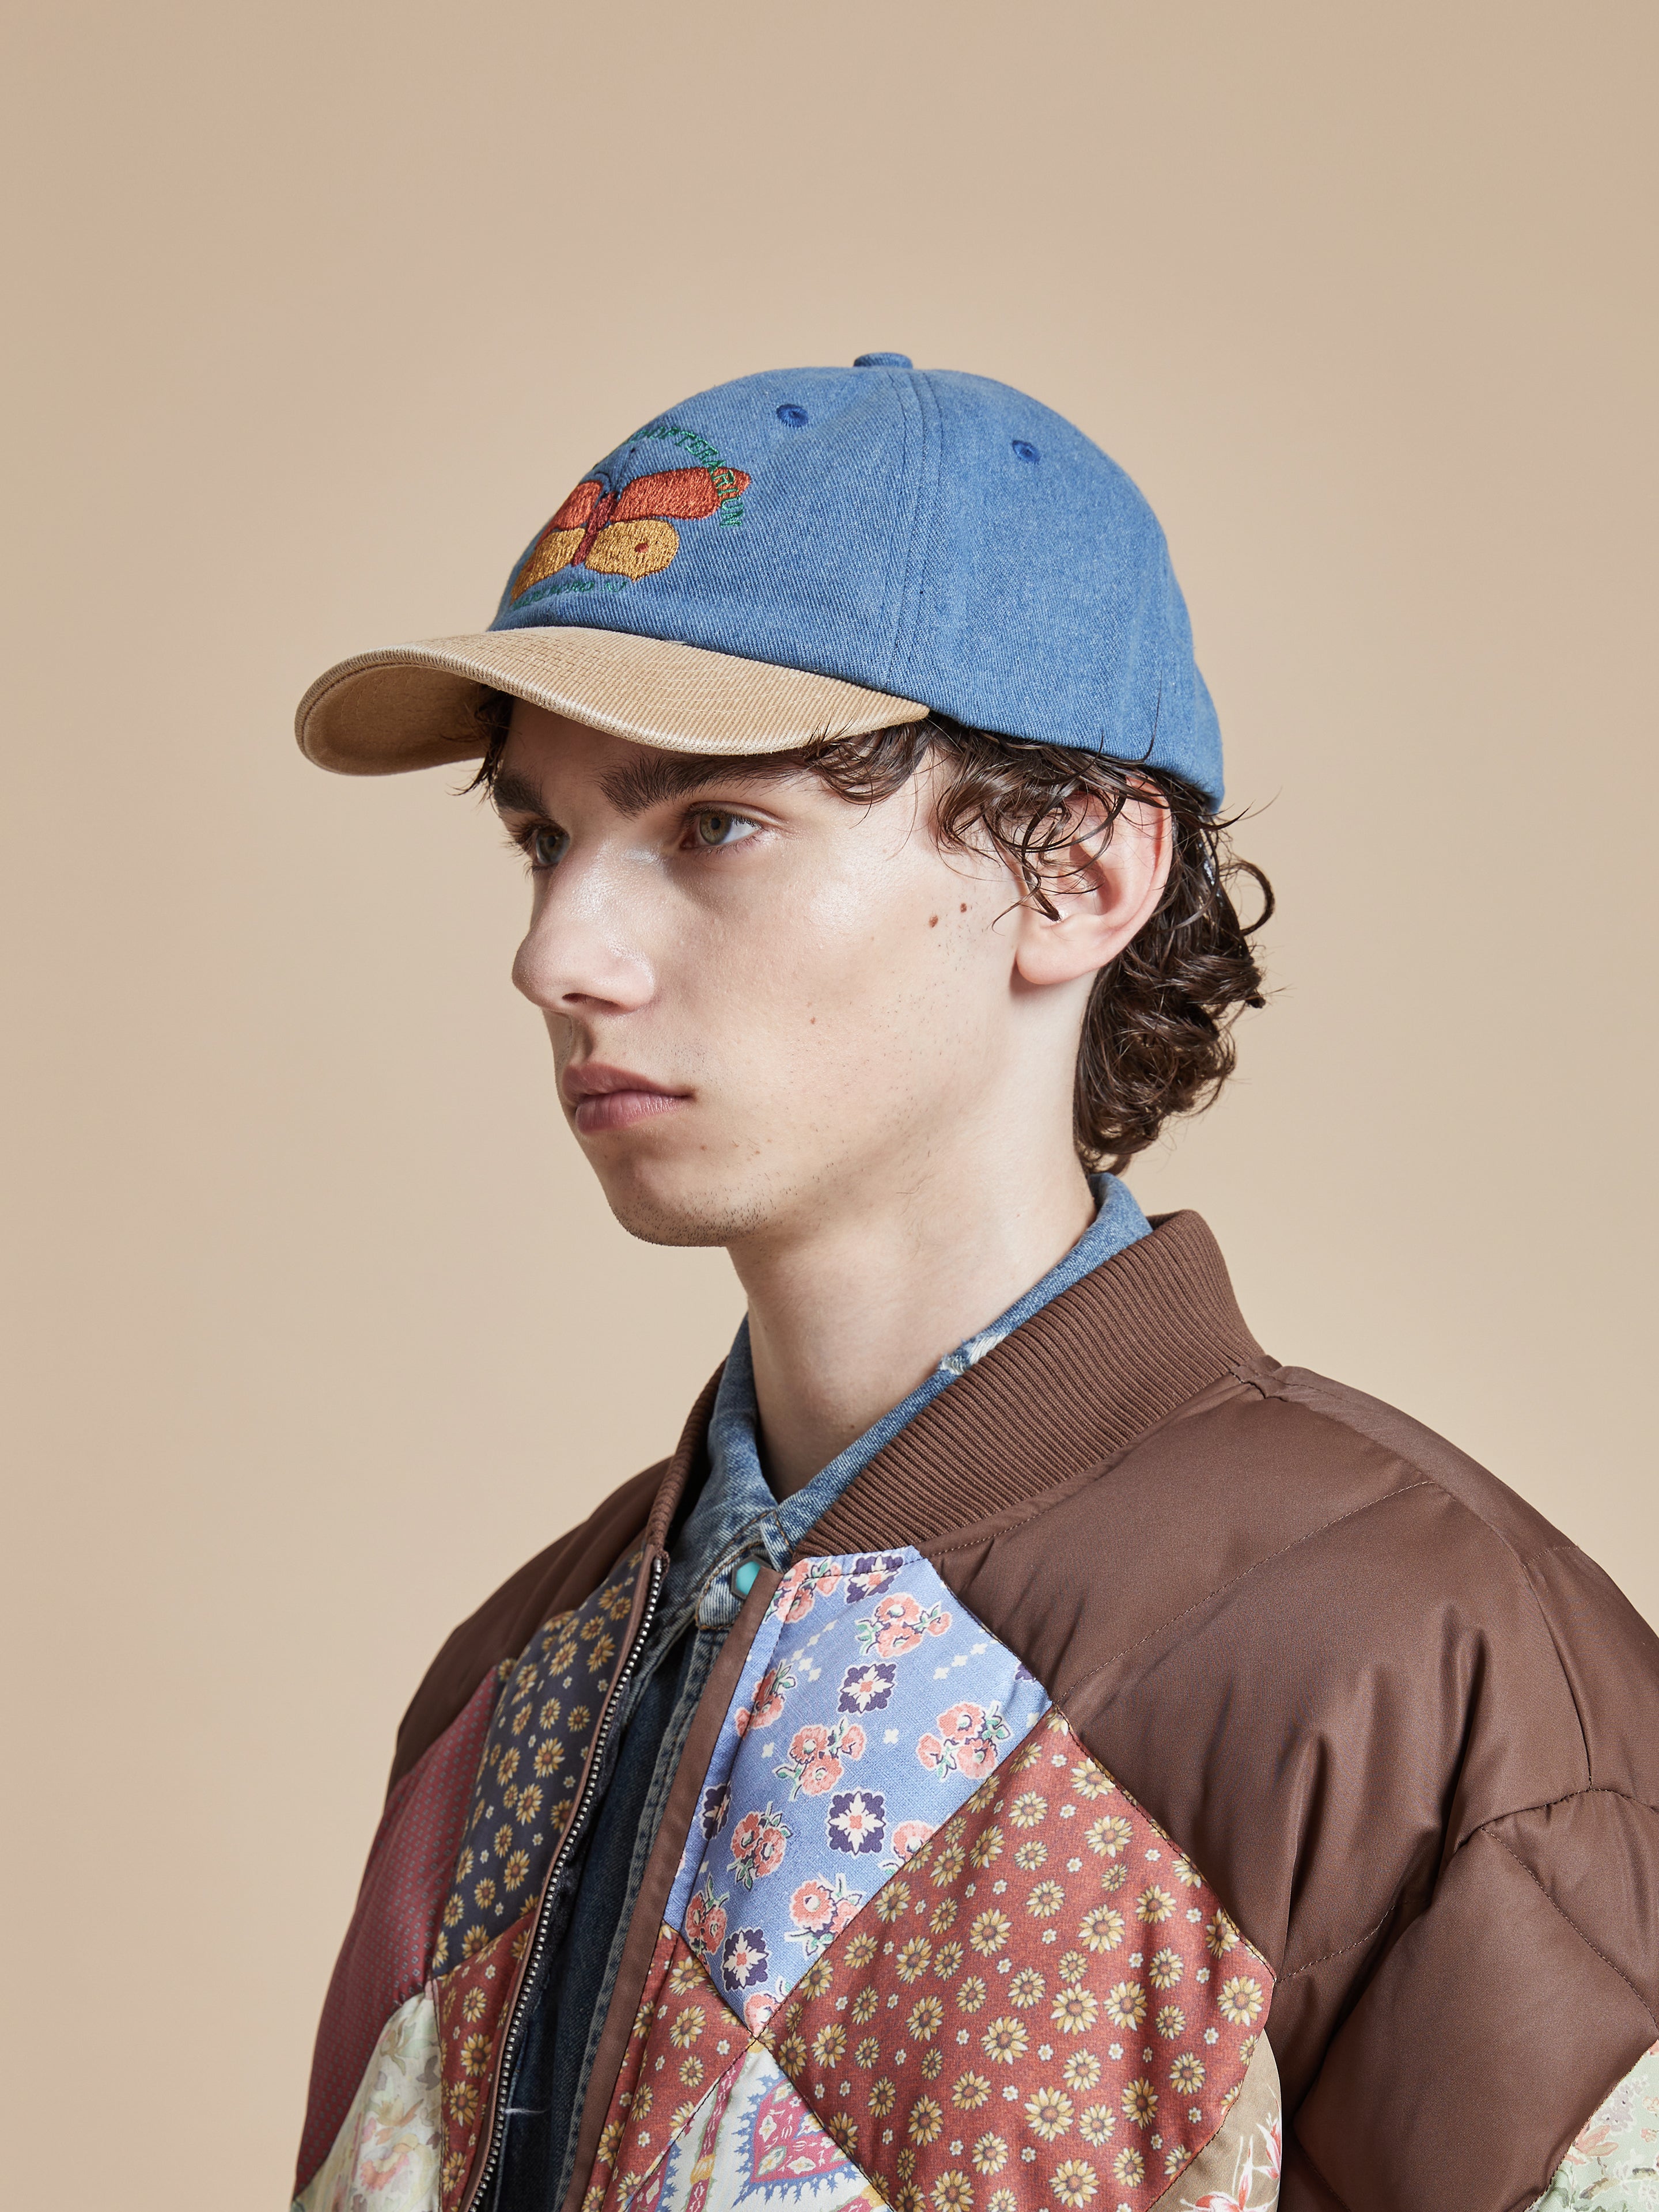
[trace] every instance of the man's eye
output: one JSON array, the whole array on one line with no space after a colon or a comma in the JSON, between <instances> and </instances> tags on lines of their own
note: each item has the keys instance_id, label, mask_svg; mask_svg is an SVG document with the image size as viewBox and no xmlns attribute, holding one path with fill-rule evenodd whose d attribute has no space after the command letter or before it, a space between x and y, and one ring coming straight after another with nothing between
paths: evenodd
<instances>
[{"instance_id":1,"label":"man's eye","mask_svg":"<svg viewBox=\"0 0 1659 2212\"><path fill-rule=\"evenodd\" d=\"M693 828L697 843L703 848L717 848L741 842L754 833L758 825L747 818L719 810L704 810L695 816Z\"/></svg>"},{"instance_id":2,"label":"man's eye","mask_svg":"<svg viewBox=\"0 0 1659 2212\"><path fill-rule=\"evenodd\" d=\"M544 827L533 831L525 841L525 848L532 867L540 870L548 870L557 866L569 848L570 839L568 833L552 827Z\"/></svg>"}]
</instances>

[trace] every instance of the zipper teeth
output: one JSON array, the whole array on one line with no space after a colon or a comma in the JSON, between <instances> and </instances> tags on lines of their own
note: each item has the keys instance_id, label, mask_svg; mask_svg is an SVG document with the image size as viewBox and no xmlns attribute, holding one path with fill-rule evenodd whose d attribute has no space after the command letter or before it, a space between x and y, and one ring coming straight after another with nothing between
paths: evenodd
<instances>
[{"instance_id":1,"label":"zipper teeth","mask_svg":"<svg viewBox=\"0 0 1659 2212\"><path fill-rule=\"evenodd\" d=\"M548 1923L547 1909L559 1875L580 1836L596 1791L603 1754L623 1693L630 1680L655 1617L667 1561L660 1556L650 1568L650 1584L637 1633L614 1681L596 1734L586 1783L570 1824L552 1863L538 1911L536 1930L503 2049L496 2081L497 2106L488 2154L477 2185L467 2200L467 2212L479 2205L492 2178L504 2139L508 2114L504 2094L518 2039L528 2012L528 2001L544 1950Z\"/></svg>"}]
</instances>

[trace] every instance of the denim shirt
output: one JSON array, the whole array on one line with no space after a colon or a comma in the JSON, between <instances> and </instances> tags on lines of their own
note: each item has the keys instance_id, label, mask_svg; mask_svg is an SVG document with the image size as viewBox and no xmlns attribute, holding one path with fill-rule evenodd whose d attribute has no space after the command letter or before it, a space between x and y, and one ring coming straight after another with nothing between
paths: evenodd
<instances>
[{"instance_id":1,"label":"denim shirt","mask_svg":"<svg viewBox=\"0 0 1659 2212\"><path fill-rule=\"evenodd\" d=\"M930 1376L792 1496L778 1500L767 1484L758 1448L758 1414L747 1319L739 1328L712 1409L708 1433L709 1476L668 1543L670 1558L655 1622L619 1717L612 1769L586 1850L575 1902L558 1955L552 1960L507 2092L507 2121L494 2212L555 2212L569 2188L582 2102L640 1885L693 1713L741 1601L733 1575L747 1560L784 1570L801 1540L865 1467L918 1413L1044 1305L1150 1231L1135 1198L1112 1176L1090 1178L1098 1206L1095 1221L1061 1261L997 1319L942 1358Z\"/></svg>"}]
</instances>

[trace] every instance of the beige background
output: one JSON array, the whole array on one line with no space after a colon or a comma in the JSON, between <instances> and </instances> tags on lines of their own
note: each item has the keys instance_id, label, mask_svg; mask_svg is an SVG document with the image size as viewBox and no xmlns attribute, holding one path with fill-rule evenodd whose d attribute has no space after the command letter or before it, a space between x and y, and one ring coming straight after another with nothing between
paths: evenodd
<instances>
[{"instance_id":1,"label":"beige background","mask_svg":"<svg viewBox=\"0 0 1659 2212\"><path fill-rule=\"evenodd\" d=\"M1637 5L837 4L236 5L65 3L26 27L3 137L12 252L6 903L13 1531L8 1543L7 2202L208 2212L284 2202L318 2004L369 1838L397 1714L448 1625L615 1480L665 1449L739 1315L722 1258L632 1248L606 1216L558 1121L540 1026L507 984L522 883L453 776L352 784L303 766L288 733L295 699L334 657L486 619L510 558L591 459L644 415L735 373L885 348L1014 380L1069 413L1131 468L1166 520L1229 741L1234 798L1265 810L1241 839L1279 884L1272 1009L1247 1024L1243 1073L1222 1109L1133 1177L1148 1206L1201 1206L1269 1347L1399 1400L1489 1461L1659 1612L1649 1436L1654 432L1652 9Z\"/></svg>"}]
</instances>

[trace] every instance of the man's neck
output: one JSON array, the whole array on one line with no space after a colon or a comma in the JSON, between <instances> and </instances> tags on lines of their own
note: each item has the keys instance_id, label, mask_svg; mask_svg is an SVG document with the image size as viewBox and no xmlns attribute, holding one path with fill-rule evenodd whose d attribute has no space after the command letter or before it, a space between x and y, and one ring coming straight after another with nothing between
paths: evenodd
<instances>
[{"instance_id":1,"label":"man's neck","mask_svg":"<svg viewBox=\"0 0 1659 2212\"><path fill-rule=\"evenodd\" d=\"M925 1379L946 1354L998 1317L1061 1260L1091 1223L1095 1204L1082 1168L1068 1155L1042 1176L1026 1172L1003 1188L974 1182L887 1209L839 1214L800 1237L730 1254L747 1292L763 1464L775 1494L790 1496Z\"/></svg>"}]
</instances>

